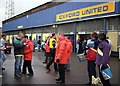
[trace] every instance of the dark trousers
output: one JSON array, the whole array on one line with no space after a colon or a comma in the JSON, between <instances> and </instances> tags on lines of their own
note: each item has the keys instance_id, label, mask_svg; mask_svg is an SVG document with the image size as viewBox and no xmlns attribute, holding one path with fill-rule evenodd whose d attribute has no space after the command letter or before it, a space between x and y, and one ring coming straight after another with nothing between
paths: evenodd
<instances>
[{"instance_id":1,"label":"dark trousers","mask_svg":"<svg viewBox=\"0 0 120 86\"><path fill-rule=\"evenodd\" d=\"M59 75L59 79L64 82L65 82L65 64L58 64Z\"/></svg>"},{"instance_id":2,"label":"dark trousers","mask_svg":"<svg viewBox=\"0 0 120 86\"><path fill-rule=\"evenodd\" d=\"M99 76L103 85L104 86L111 86L109 79L107 80L104 79L100 69L100 66L98 64L99 72Z\"/></svg>"},{"instance_id":3,"label":"dark trousers","mask_svg":"<svg viewBox=\"0 0 120 86\"><path fill-rule=\"evenodd\" d=\"M28 67L28 72L31 74L33 74L33 70L31 65L31 61L25 60L24 61L23 68L23 72L21 73L26 74L26 70Z\"/></svg>"},{"instance_id":4,"label":"dark trousers","mask_svg":"<svg viewBox=\"0 0 120 86\"><path fill-rule=\"evenodd\" d=\"M49 52L45 52L45 56L46 56L45 60L46 64L48 61L49 56L50 58L50 53Z\"/></svg>"},{"instance_id":5,"label":"dark trousers","mask_svg":"<svg viewBox=\"0 0 120 86\"><path fill-rule=\"evenodd\" d=\"M54 64L54 70L57 71L58 70L57 63L54 62L56 49L50 49L50 60L48 64L47 63L47 68L49 68L52 64L53 62Z\"/></svg>"},{"instance_id":6,"label":"dark trousers","mask_svg":"<svg viewBox=\"0 0 120 86\"><path fill-rule=\"evenodd\" d=\"M34 44L33 52L35 52L35 48L36 46Z\"/></svg>"},{"instance_id":7,"label":"dark trousers","mask_svg":"<svg viewBox=\"0 0 120 86\"><path fill-rule=\"evenodd\" d=\"M96 76L96 66L95 61L88 61L88 62L87 66L88 70L89 82L92 83L92 74L95 78Z\"/></svg>"}]
</instances>

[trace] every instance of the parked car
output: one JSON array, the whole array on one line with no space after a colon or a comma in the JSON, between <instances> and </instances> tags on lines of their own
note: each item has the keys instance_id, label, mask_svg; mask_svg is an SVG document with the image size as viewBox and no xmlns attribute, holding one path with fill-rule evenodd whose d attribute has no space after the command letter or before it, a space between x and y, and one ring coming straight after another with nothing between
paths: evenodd
<instances>
[{"instance_id":1,"label":"parked car","mask_svg":"<svg viewBox=\"0 0 120 86\"><path fill-rule=\"evenodd\" d=\"M8 41L6 44L5 42L5 46L6 50L5 48L5 53L10 54L11 53L12 43L11 45Z\"/></svg>"}]
</instances>

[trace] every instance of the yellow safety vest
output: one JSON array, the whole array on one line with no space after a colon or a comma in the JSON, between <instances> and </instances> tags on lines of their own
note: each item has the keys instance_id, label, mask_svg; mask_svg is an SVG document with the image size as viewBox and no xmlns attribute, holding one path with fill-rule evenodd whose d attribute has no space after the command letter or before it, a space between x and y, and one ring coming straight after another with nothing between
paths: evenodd
<instances>
[{"instance_id":1,"label":"yellow safety vest","mask_svg":"<svg viewBox=\"0 0 120 86\"><path fill-rule=\"evenodd\" d=\"M56 46L56 40L53 38L51 38L49 44L50 49L51 48L56 48L53 46L54 42Z\"/></svg>"}]
</instances>

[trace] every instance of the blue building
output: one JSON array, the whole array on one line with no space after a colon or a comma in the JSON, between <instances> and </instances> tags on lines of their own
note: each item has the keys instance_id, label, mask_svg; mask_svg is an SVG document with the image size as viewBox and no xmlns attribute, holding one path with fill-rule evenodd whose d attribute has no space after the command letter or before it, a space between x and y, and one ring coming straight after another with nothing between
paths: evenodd
<instances>
[{"instance_id":1,"label":"blue building","mask_svg":"<svg viewBox=\"0 0 120 86\"><path fill-rule=\"evenodd\" d=\"M77 0L70 0L67 2L49 2L32 9L23 13L13 17L7 20L3 21L3 32L13 37L19 33L19 31L23 31L24 33L29 34L32 38L32 39L36 37L37 40L39 36L44 39L45 39L45 36L47 36L54 32L56 33L60 31L64 32L65 35L69 35L74 41L74 50L75 52L76 45L76 41L79 36L86 38L88 38L90 33L94 31L101 32L101 31L106 32L113 44L112 47L112 51L117 52L118 52L118 42L120 38L120 23L119 25L120 19L120 1L118 2L113 1L107 2L89 2L91 1L83 2L77 2Z\"/></svg>"}]
</instances>

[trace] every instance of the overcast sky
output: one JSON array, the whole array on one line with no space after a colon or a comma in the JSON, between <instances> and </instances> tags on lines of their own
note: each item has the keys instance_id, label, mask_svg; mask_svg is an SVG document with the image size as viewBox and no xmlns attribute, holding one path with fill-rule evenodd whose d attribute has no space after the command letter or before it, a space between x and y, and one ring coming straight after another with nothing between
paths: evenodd
<instances>
[{"instance_id":1,"label":"overcast sky","mask_svg":"<svg viewBox=\"0 0 120 86\"><path fill-rule=\"evenodd\" d=\"M14 5L15 15L19 14L30 9L38 6L47 2L48 2L53 0L12 0L14 1ZM2 21L5 20L5 6L6 8L5 4L6 6L6 1L9 1L7 0L0 0L0 28L2 25Z\"/></svg>"}]
</instances>

